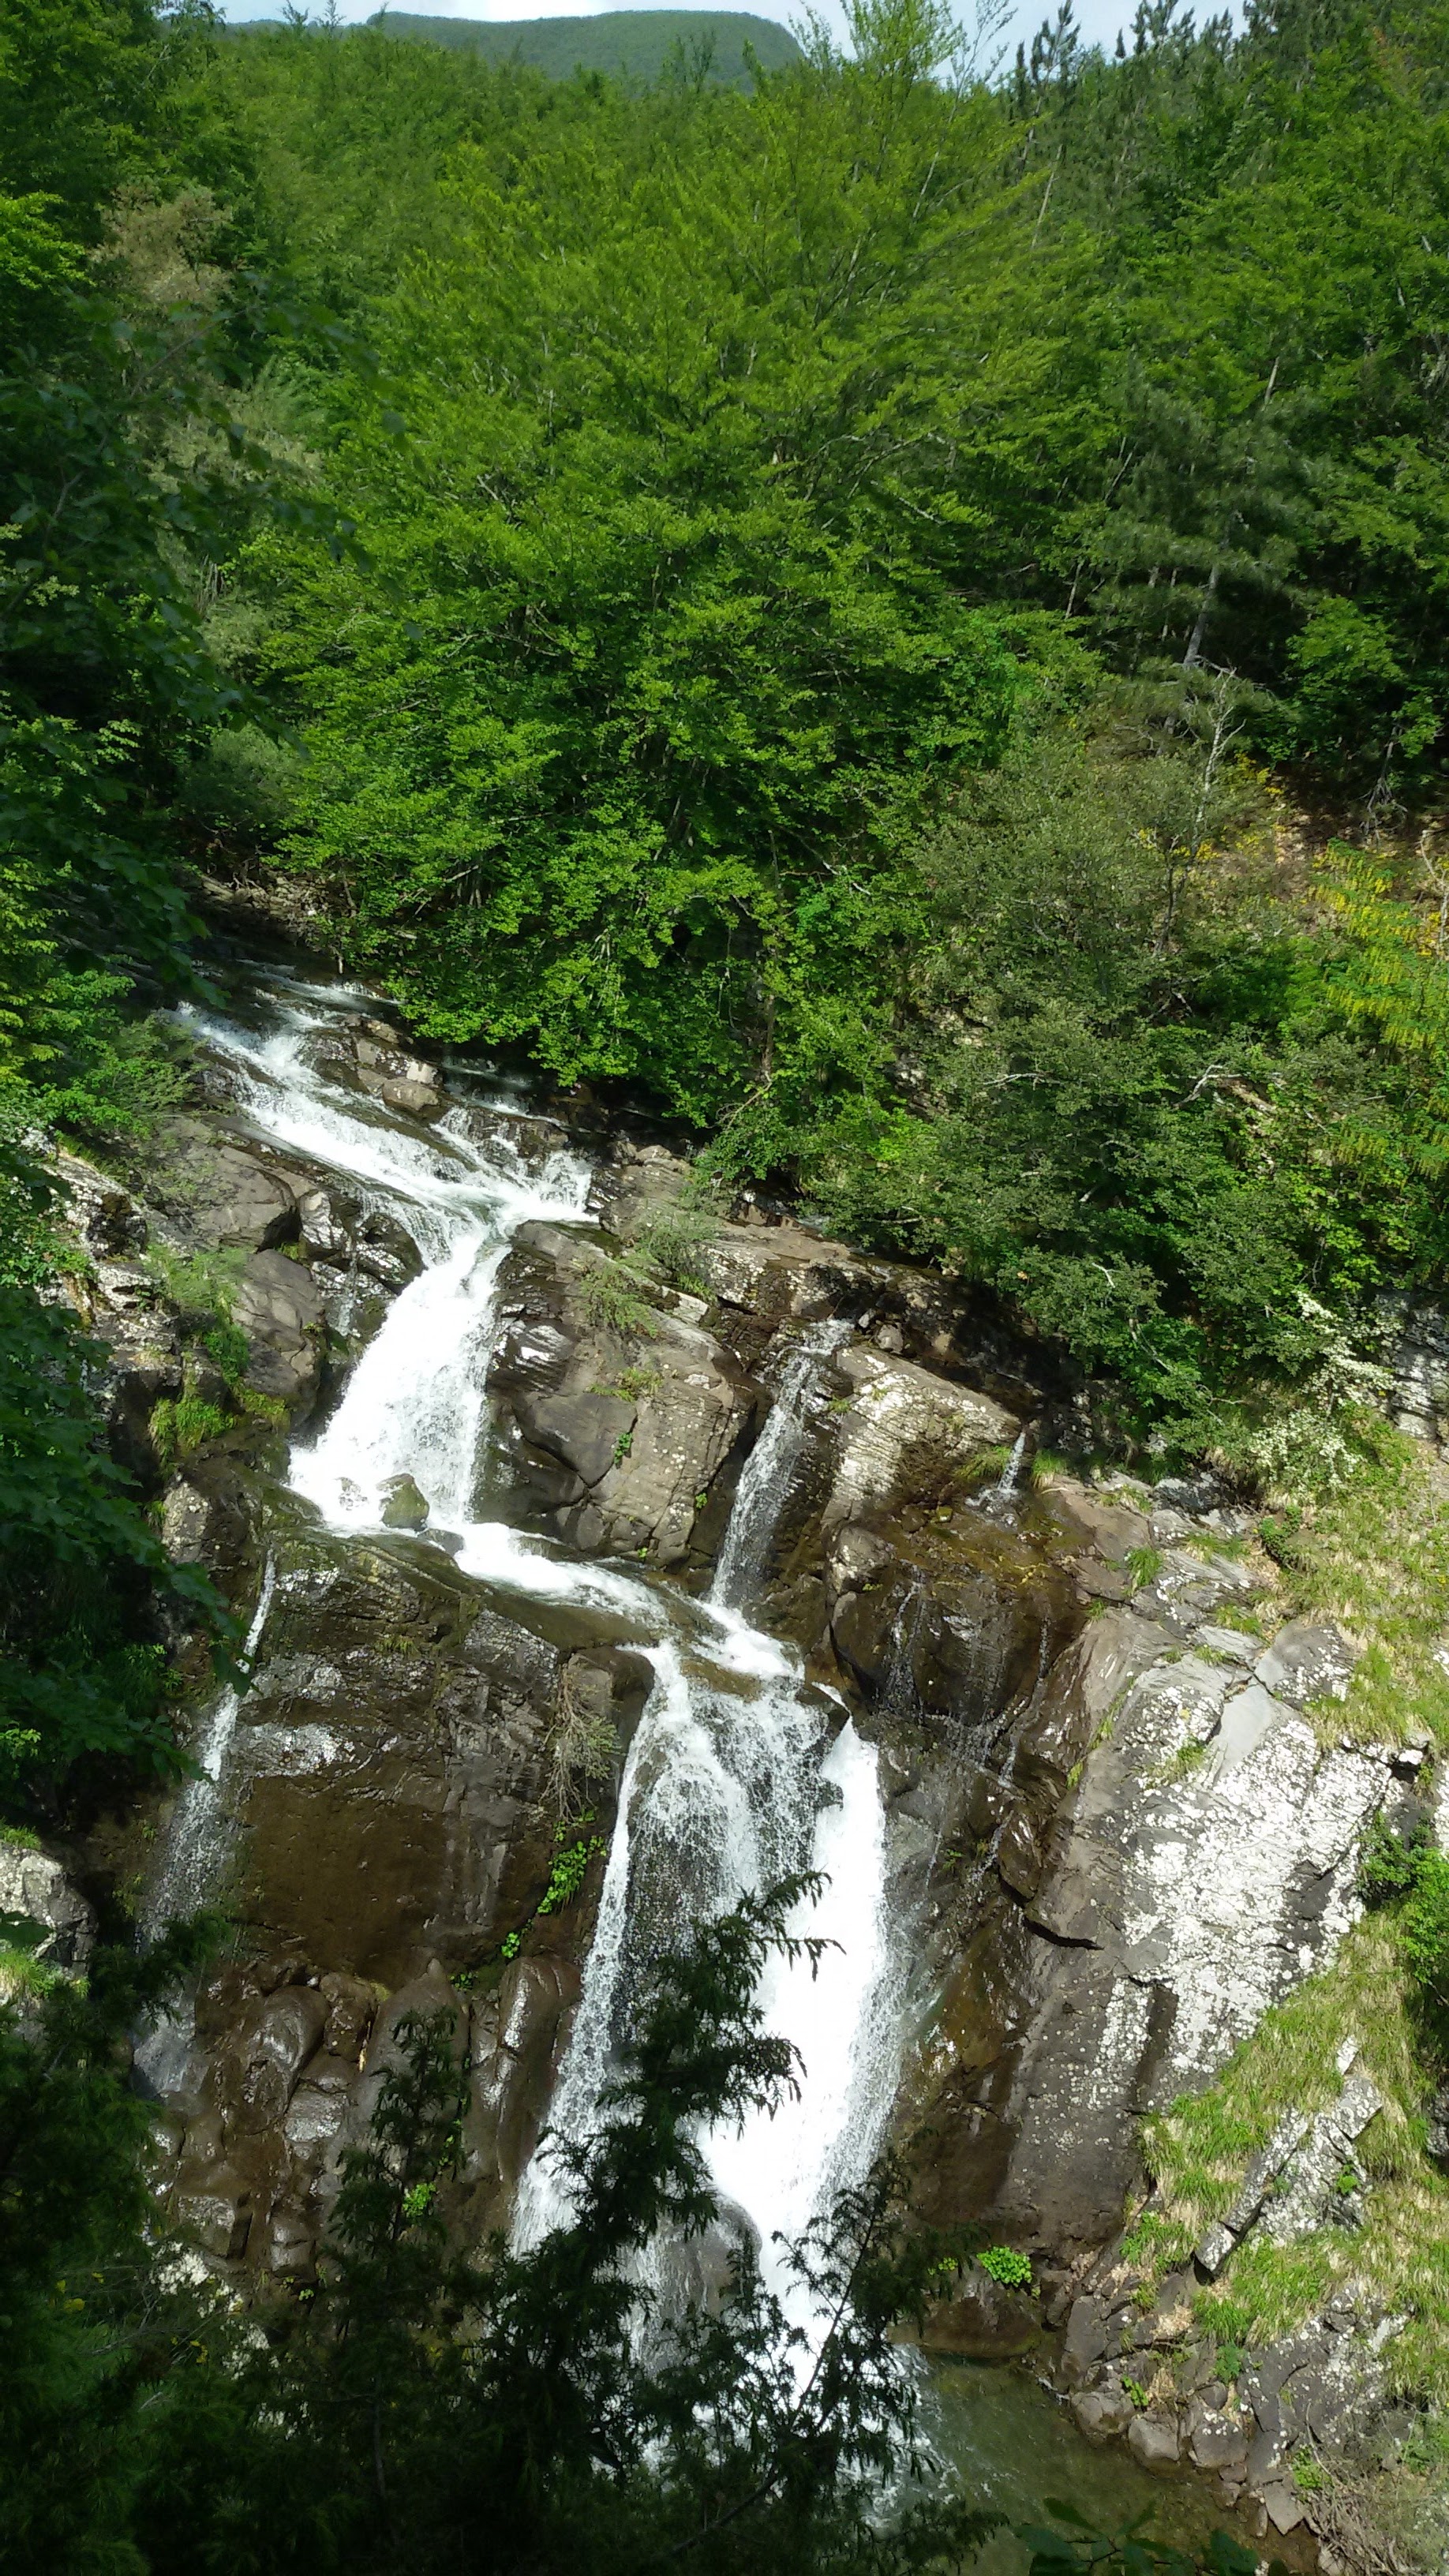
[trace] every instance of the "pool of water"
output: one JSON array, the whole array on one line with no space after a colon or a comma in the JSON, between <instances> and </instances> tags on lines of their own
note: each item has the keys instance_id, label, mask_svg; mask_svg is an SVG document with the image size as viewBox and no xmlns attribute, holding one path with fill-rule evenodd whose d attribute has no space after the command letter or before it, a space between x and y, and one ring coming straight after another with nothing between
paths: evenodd
<instances>
[{"instance_id":1,"label":"pool of water","mask_svg":"<svg viewBox=\"0 0 1449 2576\"><path fill-rule=\"evenodd\" d=\"M1023 2521L1049 2523L1048 2499L1065 2500L1102 2531L1115 2531L1144 2511L1152 2511L1152 2537L1200 2549L1215 2528L1246 2541L1247 2530L1192 2473L1161 2477L1142 2470L1120 2442L1094 2447L1081 2436L1064 2404L1025 2372L999 2366L937 2362L921 2394L923 2423L939 2456L969 2496L1005 2520L976 2563L979 2576L1022 2576L1030 2555L1010 2527Z\"/></svg>"}]
</instances>

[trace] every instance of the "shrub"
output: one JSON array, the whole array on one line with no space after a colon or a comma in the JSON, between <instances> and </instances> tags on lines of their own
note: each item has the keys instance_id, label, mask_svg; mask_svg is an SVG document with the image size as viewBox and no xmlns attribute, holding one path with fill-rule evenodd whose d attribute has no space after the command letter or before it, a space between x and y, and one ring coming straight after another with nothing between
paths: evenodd
<instances>
[{"instance_id":1,"label":"shrub","mask_svg":"<svg viewBox=\"0 0 1449 2576\"><path fill-rule=\"evenodd\" d=\"M1030 2287L1033 2269L1029 2256L1019 2250L1000 2245L987 2248L978 2255L979 2266L999 2285L1010 2288Z\"/></svg>"},{"instance_id":2,"label":"shrub","mask_svg":"<svg viewBox=\"0 0 1449 2576\"><path fill-rule=\"evenodd\" d=\"M198 1396L183 1394L179 1399L164 1399L153 1408L150 1424L152 1441L159 1463L166 1468L191 1455L207 1443L223 1436L230 1427L228 1415Z\"/></svg>"}]
</instances>

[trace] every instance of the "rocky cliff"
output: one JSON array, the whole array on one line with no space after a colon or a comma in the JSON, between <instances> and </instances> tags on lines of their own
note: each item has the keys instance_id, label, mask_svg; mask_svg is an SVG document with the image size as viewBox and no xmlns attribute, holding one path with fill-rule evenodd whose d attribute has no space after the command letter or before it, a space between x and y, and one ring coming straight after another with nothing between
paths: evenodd
<instances>
[{"instance_id":1,"label":"rocky cliff","mask_svg":"<svg viewBox=\"0 0 1449 2576\"><path fill-rule=\"evenodd\" d=\"M1204 2350L1153 2408L1128 2393L1138 2346L1194 2352L1191 2298L1215 2251L1142 2305L1122 2226L1145 2196L1139 2122L1210 2079L1266 2012L1332 1956L1355 1915L1354 1856L1367 1819L1411 1793L1423 1752L1345 1739L1335 1725L1354 1650L1333 1628L1283 1621L1275 1571L1226 1495L1085 1466L1091 1406L1056 1362L960 1308L939 1279L858 1253L747 1204L696 1235L674 1275L629 1256L690 1180L671 1148L629 1124L570 1136L568 1104L523 1101L422 1060L385 1019L334 1007L305 1037L306 1064L427 1174L483 1149L522 1191L570 1144L590 1165L586 1205L515 1224L496 1272L473 1480L493 1520L565 1558L626 1564L687 1594L709 1586L747 1460L772 1420L786 1426L747 1579L753 1617L802 1657L805 1682L878 1751L903 2066L894 2121L928 2219L978 2225L1032 2259L1031 2297L974 2270L933 2331L945 2351L1050 2354L1091 2437L1125 2434L1149 2466L1189 2459L1238 2497L1251 2478L1290 2523L1283 2468L1302 2429L1284 2392L1306 2368L1342 2396L1325 2436L1383 2398L1372 2314L1313 2328L1335 2360L1270 2355L1230 2393ZM317 1441L427 1249L427 1226L366 1181L278 1134L254 1061L200 1041L196 1104L171 1124L137 1190L62 1158L85 1267L73 1293L109 1353L111 1437L157 1499L169 1545L209 1566L246 1621L268 1584L248 1690L225 1711L215 1775L151 1816L101 1824L78 1859L102 1900L149 1867L152 1908L202 1807L206 1863L236 1922L235 1952L196 1996L194 2026L142 2044L139 2077L161 2090L172 2203L213 2265L293 2283L310 2278L346 2142L360 2130L409 2010L446 2010L471 2072L466 2164L452 2194L460 2226L500 2224L541 2129L572 2026L624 1763L656 1676L637 1617L605 1581L560 1603L479 1570L411 1476L394 1476L366 1527L335 1527L287 1474L287 1440ZM1405 1374L1433 1432L1434 1348L1404 1325ZM218 1725L216 1691L192 1673L197 1745ZM1359 2109L1347 2102L1331 2154L1351 2152Z\"/></svg>"}]
</instances>

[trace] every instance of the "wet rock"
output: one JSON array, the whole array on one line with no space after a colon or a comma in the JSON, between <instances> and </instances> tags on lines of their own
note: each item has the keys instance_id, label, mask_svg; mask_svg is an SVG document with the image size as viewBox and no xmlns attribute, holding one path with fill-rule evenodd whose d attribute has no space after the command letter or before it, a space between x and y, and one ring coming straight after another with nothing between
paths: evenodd
<instances>
[{"instance_id":1,"label":"wet rock","mask_svg":"<svg viewBox=\"0 0 1449 2576\"><path fill-rule=\"evenodd\" d=\"M313 2058L290 2098L283 2124L283 2135L290 2154L303 2168L319 2169L347 2122L358 2071L355 2061L322 2054Z\"/></svg>"},{"instance_id":2,"label":"wet rock","mask_svg":"<svg viewBox=\"0 0 1449 2576\"><path fill-rule=\"evenodd\" d=\"M1021 1427L1018 1418L984 1394L950 1383L909 1362L854 1345L841 1352L836 1365L852 1399L842 1423L832 1491L824 1515L826 1530L867 1513L877 1516L906 1490L925 1491L965 1469L981 1449L1012 1441Z\"/></svg>"},{"instance_id":3,"label":"wet rock","mask_svg":"<svg viewBox=\"0 0 1449 2576\"><path fill-rule=\"evenodd\" d=\"M474 2008L470 2105L464 2131L468 2180L513 2188L533 2154L545 2120L554 2080L583 1983L580 1970L573 1960L554 1956L517 1959L506 1967L496 1992Z\"/></svg>"},{"instance_id":4,"label":"wet rock","mask_svg":"<svg viewBox=\"0 0 1449 2576\"><path fill-rule=\"evenodd\" d=\"M851 1673L900 1716L939 1712L967 1731L1008 1709L1049 1665L1078 1618L1070 1585L1039 1553L980 1515L963 1515L946 1529L934 1523L909 1532L898 1524L839 1523L829 1536L826 1572L833 1641Z\"/></svg>"},{"instance_id":5,"label":"wet rock","mask_svg":"<svg viewBox=\"0 0 1449 2576\"><path fill-rule=\"evenodd\" d=\"M354 2087L345 2137L350 2144L366 2134L387 2076L405 2070L413 2038L418 2030L439 2031L460 2067L467 2060L469 2043L469 2010L437 1959L432 1959L424 1972L393 1992L379 2008L366 2051L363 2071Z\"/></svg>"},{"instance_id":6,"label":"wet rock","mask_svg":"<svg viewBox=\"0 0 1449 2576\"><path fill-rule=\"evenodd\" d=\"M192 2237L203 2252L222 2262L239 2263L247 2253L253 2218L252 2192L249 2177L227 2164L217 2164L202 2175L189 2176L184 2170L174 2190L173 2209L177 2224Z\"/></svg>"},{"instance_id":7,"label":"wet rock","mask_svg":"<svg viewBox=\"0 0 1449 2576\"><path fill-rule=\"evenodd\" d=\"M429 1505L412 1476L404 1474L389 1478L382 1488L383 1499L381 1515L384 1528L402 1530L418 1530L426 1526L429 1516Z\"/></svg>"},{"instance_id":8,"label":"wet rock","mask_svg":"<svg viewBox=\"0 0 1449 2576\"><path fill-rule=\"evenodd\" d=\"M318 1990L305 1986L290 1986L259 2000L234 2023L211 2064L208 2081L225 2118L229 2137L234 2130L252 2131L279 2128L301 2069L321 2043L327 2009Z\"/></svg>"},{"instance_id":9,"label":"wet rock","mask_svg":"<svg viewBox=\"0 0 1449 2576\"><path fill-rule=\"evenodd\" d=\"M948 2302L932 2312L923 2339L927 2350L966 2359L998 2362L1020 2357L1041 2341L1041 2321L1033 2304L1023 2293L1005 2287L975 2269L968 2274L960 2291Z\"/></svg>"},{"instance_id":10,"label":"wet rock","mask_svg":"<svg viewBox=\"0 0 1449 2576\"><path fill-rule=\"evenodd\" d=\"M256 1390L305 1411L316 1397L321 1378L323 1302L307 1267L274 1251L263 1251L249 1259L233 1293L233 1321L247 1336L249 1351L247 1383Z\"/></svg>"},{"instance_id":11,"label":"wet rock","mask_svg":"<svg viewBox=\"0 0 1449 2576\"><path fill-rule=\"evenodd\" d=\"M50 1854L0 1834L0 1916L16 1918L14 1937L43 1965L78 1973L84 1970L95 1940L96 1925L93 1910L72 1882L63 1864Z\"/></svg>"},{"instance_id":12,"label":"wet rock","mask_svg":"<svg viewBox=\"0 0 1449 2576\"><path fill-rule=\"evenodd\" d=\"M301 2285L316 2280L316 2228L300 2208L283 2203L273 2208L267 2226L266 2264L268 2271L277 2278Z\"/></svg>"},{"instance_id":13,"label":"wet rock","mask_svg":"<svg viewBox=\"0 0 1449 2576\"><path fill-rule=\"evenodd\" d=\"M1089 2294L1078 2298L1071 2308L1059 2366L1062 2383L1069 2388L1080 2388L1106 2353L1108 2342L1107 2315L1100 2300Z\"/></svg>"},{"instance_id":14,"label":"wet rock","mask_svg":"<svg viewBox=\"0 0 1449 2576\"><path fill-rule=\"evenodd\" d=\"M486 1589L458 1571L444 1554L403 1537L376 1543L315 1538L279 1545L282 1561L258 1670L238 1713L235 1808L251 1856L242 1909L254 1935L357 1978L397 1986L436 1957L464 1966L526 1918L547 1884L553 1833L539 1803L548 1774L561 1659L556 1649L490 1607Z\"/></svg>"},{"instance_id":15,"label":"wet rock","mask_svg":"<svg viewBox=\"0 0 1449 2576\"><path fill-rule=\"evenodd\" d=\"M588 1282L603 1258L592 1242L537 1223L522 1227L501 1279L504 1323L487 1382L520 1493L532 1503L534 1517L583 1548L646 1552L663 1565L684 1557L712 1485L749 1419L755 1400L736 1363L702 1330L657 1311L614 1326L591 1300Z\"/></svg>"},{"instance_id":16,"label":"wet rock","mask_svg":"<svg viewBox=\"0 0 1449 2576\"><path fill-rule=\"evenodd\" d=\"M376 1989L365 1980L333 1971L319 1979L319 1989L327 2008L324 2042L328 2052L355 2064L361 2053L376 2014L378 1999Z\"/></svg>"},{"instance_id":17,"label":"wet rock","mask_svg":"<svg viewBox=\"0 0 1449 2576\"><path fill-rule=\"evenodd\" d=\"M521 1107L515 1109L495 1100L481 1101L464 1098L455 1106L454 1125L472 1140L518 1164L521 1174L538 1175L569 1143L569 1132L558 1120ZM615 1231L627 1231L616 1225Z\"/></svg>"},{"instance_id":18,"label":"wet rock","mask_svg":"<svg viewBox=\"0 0 1449 2576\"><path fill-rule=\"evenodd\" d=\"M353 1255L353 1236L330 1192L321 1185L304 1190L297 1203L300 1242L309 1259L339 1264L349 1264Z\"/></svg>"},{"instance_id":19,"label":"wet rock","mask_svg":"<svg viewBox=\"0 0 1449 2576\"><path fill-rule=\"evenodd\" d=\"M449 1105L430 1065L404 1051L379 1022L356 1034L352 1048L351 1077L358 1087L404 1115L427 1120L438 1118ZM335 1058L331 1070L341 1069Z\"/></svg>"},{"instance_id":20,"label":"wet rock","mask_svg":"<svg viewBox=\"0 0 1449 2576\"><path fill-rule=\"evenodd\" d=\"M1070 2410L1079 2429L1091 2442L1100 2443L1123 2436L1134 2419L1133 2403L1120 2388L1100 2387L1076 2392L1070 2399Z\"/></svg>"}]
</instances>

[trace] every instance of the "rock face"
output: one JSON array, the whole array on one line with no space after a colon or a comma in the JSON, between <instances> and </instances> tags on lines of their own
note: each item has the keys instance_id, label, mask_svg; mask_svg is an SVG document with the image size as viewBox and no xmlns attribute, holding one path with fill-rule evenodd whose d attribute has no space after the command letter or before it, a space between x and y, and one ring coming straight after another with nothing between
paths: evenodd
<instances>
[{"instance_id":1,"label":"rock face","mask_svg":"<svg viewBox=\"0 0 1449 2576\"><path fill-rule=\"evenodd\" d=\"M1111 2234L1137 2175L1136 2119L1207 2080L1267 2010L1331 1954L1353 1916L1352 1880L1361 1829L1393 1788L1388 1753L1346 1746L1323 1749L1306 1717L1219 1649L1184 1651L1196 1640L1126 1607L1097 1618L1056 1666L1002 1761L992 1864L1000 1893L987 1893L958 1973L949 1981L918 2101L934 2141L924 2150L924 2199L935 2215L968 2204L1021 2237L1069 2254L1101 2245ZM1286 1681L1287 1655L1258 1662Z\"/></svg>"},{"instance_id":2,"label":"rock face","mask_svg":"<svg viewBox=\"0 0 1449 2576\"><path fill-rule=\"evenodd\" d=\"M614 1277L606 1256L589 1239L543 1224L522 1227L499 1283L504 1324L487 1379L516 1497L531 1519L585 1552L645 1553L665 1567L685 1559L715 1483L753 1414L756 1394L735 1362L714 1338L675 1315L641 1305L635 1315L590 1293L594 1283Z\"/></svg>"},{"instance_id":3,"label":"rock face","mask_svg":"<svg viewBox=\"0 0 1449 2576\"><path fill-rule=\"evenodd\" d=\"M752 1445L788 1383L798 1412L748 1597L880 1749L893 1903L907 1932L909 2056L895 2123L926 2218L983 2227L1039 2258L1056 2287L1039 2301L975 2273L933 2330L941 2348L985 2359L1040 2351L1045 2309L1065 2331L1059 2378L1089 2439L1125 2438L1143 2466L1257 2480L1289 2514L1286 2462L1365 2387L1361 2335L1323 2325L1281 2372L1230 2396L1205 2349L1175 2396L1144 2403L1131 2357L1190 2334L1190 2283L1167 2284L1145 2320L1111 2251L1138 2171L1139 2117L1206 2081L1267 2008L1328 1958L1352 1918L1354 1850L1365 1821L1396 1789L1388 1753L1337 1740L1352 1652L1332 1629L1273 1623L1269 1570L1212 1487L1031 1472L1037 1438L1083 1450L1093 1393L926 1274L858 1253L747 1202L692 1250L684 1288L643 1285L619 1261L689 1176L670 1146L623 1130L596 1136L595 1225L526 1224L499 1269L483 1474L487 1511L580 1556L628 1555L696 1590L708 1582ZM154 1177L134 1196L71 1157L62 1170L89 1265L75 1295L112 1357L112 1438L155 1499L172 1553L211 1568L245 1618L273 1580L224 1775L239 1953L197 1996L195 2046L174 2091L172 2198L213 2267L307 2283L340 2176L414 2015L439 2017L468 2081L463 2163L448 2209L464 2233L498 2222L538 2138L578 2002L600 1863L568 1910L540 1915L565 1814L607 1838L621 1761L653 1678L620 1614L504 1596L452 1560L410 1475L390 1478L372 1532L329 1535L280 1483L280 1427L319 1422L421 1257L406 1227L332 1172L269 1148L219 1082L214 1103L172 1123ZM385 1018L348 1014L306 1040L315 1061L440 1172L472 1136L526 1181L567 1135L554 1115L438 1073ZM1285 2133L1226 2232L1310 2223L1354 2161L1371 2107L1350 2069L1338 2107ZM212 1325L164 1285L177 1266L224 1286L246 1373L223 1380ZM1422 1317L1401 1318L1402 1383L1438 1434L1434 1335ZM157 1443L158 1405L192 1396L227 1427L187 1455ZM86 1911L49 1935L83 1957Z\"/></svg>"},{"instance_id":4,"label":"rock face","mask_svg":"<svg viewBox=\"0 0 1449 2576\"><path fill-rule=\"evenodd\" d=\"M84 1971L96 1935L95 1913L59 1859L28 1843L0 1836L0 1918L9 1918L8 1938L20 1945L41 1966L78 1974Z\"/></svg>"}]
</instances>

